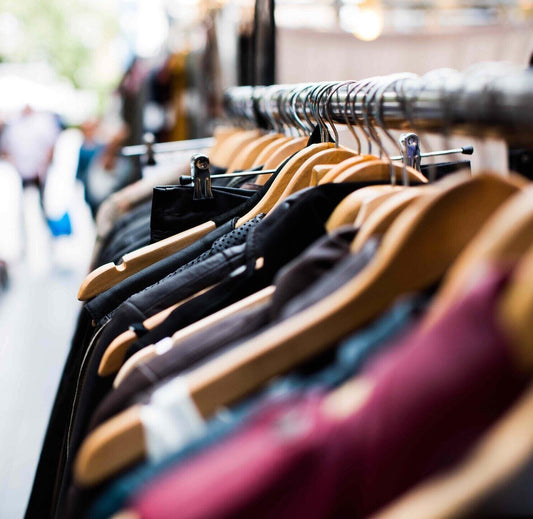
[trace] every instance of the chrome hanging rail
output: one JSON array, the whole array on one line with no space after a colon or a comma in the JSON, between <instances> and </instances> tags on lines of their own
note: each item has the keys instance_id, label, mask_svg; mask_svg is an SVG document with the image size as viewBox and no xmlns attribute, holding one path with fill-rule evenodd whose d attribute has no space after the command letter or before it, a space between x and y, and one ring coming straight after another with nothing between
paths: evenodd
<instances>
[{"instance_id":1,"label":"chrome hanging rail","mask_svg":"<svg viewBox=\"0 0 533 519\"><path fill-rule=\"evenodd\" d=\"M179 152L206 149L214 145L215 140L212 136L208 138L194 139L189 140L154 143L148 143L123 147L121 152L124 157L141 156L147 154L150 150L155 154Z\"/></svg>"},{"instance_id":2,"label":"chrome hanging rail","mask_svg":"<svg viewBox=\"0 0 533 519\"><path fill-rule=\"evenodd\" d=\"M511 142L531 143L533 139L533 70L520 70L505 63L486 63L461 73L447 69L431 72L424 76L409 76L394 81L394 76L347 82L229 88L225 95L225 107L230 118L243 121L276 121L281 125L290 125L291 117L295 126L306 119L316 122L325 112L329 116L328 120L336 124L363 122L365 118L373 124L378 113L380 122L390 129L412 129L416 131L432 131L440 133L458 133L481 136L496 136ZM366 81L375 89L376 81L393 84L373 100L368 101L369 87L363 86ZM351 96L352 86L358 83L362 84L355 94ZM327 92L333 92L328 100Z\"/></svg>"}]
</instances>

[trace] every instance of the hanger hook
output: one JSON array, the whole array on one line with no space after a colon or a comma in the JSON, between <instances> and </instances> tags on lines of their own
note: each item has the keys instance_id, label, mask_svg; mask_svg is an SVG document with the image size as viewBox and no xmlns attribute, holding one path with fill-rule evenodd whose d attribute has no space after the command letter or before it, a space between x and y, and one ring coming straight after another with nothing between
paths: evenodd
<instances>
[{"instance_id":1,"label":"hanger hook","mask_svg":"<svg viewBox=\"0 0 533 519\"><path fill-rule=\"evenodd\" d=\"M389 76L385 78L383 84L379 87L375 94L377 97L377 110L375 113L375 120L382 131L392 144L393 146L397 148L402 156L404 155L403 150L396 139L391 134L387 129L384 121L383 110L384 98L387 91L399 83L408 79L417 78L416 74L406 73ZM402 173L404 185L408 185L408 178L406 162L407 161L403 160ZM394 172L394 167L389 154L385 154L390 165L391 175L391 182L396 180L396 176Z\"/></svg>"},{"instance_id":2,"label":"hanger hook","mask_svg":"<svg viewBox=\"0 0 533 519\"><path fill-rule=\"evenodd\" d=\"M315 85L311 85L311 89L308 95L307 99L309 104L309 108L311 116L315 122L312 126L319 125L320 129L320 122L316 115L316 98L314 98L315 93L322 87L322 83L320 83Z\"/></svg>"},{"instance_id":3,"label":"hanger hook","mask_svg":"<svg viewBox=\"0 0 533 519\"><path fill-rule=\"evenodd\" d=\"M258 87L249 87L249 91L248 95L243 95L242 106L242 110L243 118L248 128L256 126L256 119L255 114L253 109L254 97L255 92Z\"/></svg>"},{"instance_id":4,"label":"hanger hook","mask_svg":"<svg viewBox=\"0 0 533 519\"><path fill-rule=\"evenodd\" d=\"M271 107L272 99L273 95L275 94L276 90L270 87L265 91L264 97L264 101L263 105L266 119L268 120L274 130L279 132L280 126L281 126L278 122L273 115Z\"/></svg>"},{"instance_id":5,"label":"hanger hook","mask_svg":"<svg viewBox=\"0 0 533 519\"><path fill-rule=\"evenodd\" d=\"M291 129L294 133L295 130L298 135L300 131L298 123L294 117L291 107L292 98L294 94L295 86L287 86L283 95L284 99L284 112L287 118L291 123Z\"/></svg>"},{"instance_id":6,"label":"hanger hook","mask_svg":"<svg viewBox=\"0 0 533 519\"><path fill-rule=\"evenodd\" d=\"M291 125L291 121L287 117L284 107L285 103L284 102L284 91L281 87L277 91L276 101L277 111L284 129L284 131L286 127L290 132Z\"/></svg>"},{"instance_id":7,"label":"hanger hook","mask_svg":"<svg viewBox=\"0 0 533 519\"><path fill-rule=\"evenodd\" d=\"M277 96L276 98L277 100L278 111L280 115L280 119L283 127L283 131L291 132L293 126L293 122L289 112L286 108L287 104L286 102L287 98L287 90L281 87L278 87Z\"/></svg>"},{"instance_id":8,"label":"hanger hook","mask_svg":"<svg viewBox=\"0 0 533 519\"><path fill-rule=\"evenodd\" d=\"M323 84L322 88L318 92L316 99L316 113L320 118L320 122L322 130L322 141L327 142L329 134L329 129L326 123L326 105L324 99L332 85L334 85L337 83L329 82ZM334 131L337 137L336 128ZM337 143L336 139L334 143Z\"/></svg>"},{"instance_id":9,"label":"hanger hook","mask_svg":"<svg viewBox=\"0 0 533 519\"><path fill-rule=\"evenodd\" d=\"M311 101L312 94L317 89L316 85L312 84L308 84L305 88L307 91L304 98L303 107L303 114L309 126L309 134L311 134L313 130L315 125L311 119L310 115L313 115L313 109Z\"/></svg>"},{"instance_id":10,"label":"hanger hook","mask_svg":"<svg viewBox=\"0 0 533 519\"><path fill-rule=\"evenodd\" d=\"M384 146L381 138L374 125L377 121L374 114L372 122L370 116L372 104L374 101L386 77L379 77L372 80L364 94L362 105L363 117L368 129L369 133L377 144L380 151L379 156L381 160L385 155L385 160L389 163L390 169L390 180L392 185L395 185L396 179L392 162Z\"/></svg>"},{"instance_id":11,"label":"hanger hook","mask_svg":"<svg viewBox=\"0 0 533 519\"><path fill-rule=\"evenodd\" d=\"M298 115L297 110L297 100L299 95L301 91L301 86L295 85L288 96L289 106L288 112L290 116L293 121L299 135L303 135L307 133L307 129L302 121Z\"/></svg>"},{"instance_id":12,"label":"hanger hook","mask_svg":"<svg viewBox=\"0 0 533 519\"><path fill-rule=\"evenodd\" d=\"M319 126L321 134L321 139L324 143L327 139L328 129L324 119L323 118L321 112L321 102L322 96L325 90L329 87L330 83L320 83L315 92L315 98L312 106L315 119Z\"/></svg>"},{"instance_id":13,"label":"hanger hook","mask_svg":"<svg viewBox=\"0 0 533 519\"><path fill-rule=\"evenodd\" d=\"M370 104L373 99L373 95L368 94L374 94L381 79L381 77L374 77L365 82L365 87L361 101L361 109L363 120L369 136L377 145L379 149L379 156L381 159L385 151L385 150L380 137L371 123L369 115L370 111Z\"/></svg>"},{"instance_id":14,"label":"hanger hook","mask_svg":"<svg viewBox=\"0 0 533 519\"><path fill-rule=\"evenodd\" d=\"M347 81L343 83L346 88L346 92L343 112L343 116L345 121L346 126L356 142L357 146L357 153L361 155L361 143L360 139L355 130L350 120L349 115L349 110L348 110L350 95L350 87L355 84L356 86L358 82L352 81ZM357 120L356 114L354 114L354 118L357 126L359 126ZM338 93L337 95L337 102L339 103Z\"/></svg>"},{"instance_id":15,"label":"hanger hook","mask_svg":"<svg viewBox=\"0 0 533 519\"><path fill-rule=\"evenodd\" d=\"M297 92L293 99L291 105L292 110L297 118L299 120L306 135L310 134L311 130L311 125L306 112L307 108L307 104L306 102L307 94L302 100L302 96L309 87L309 84L300 84L297 88ZM301 103L302 117L298 116L298 104Z\"/></svg>"},{"instance_id":16,"label":"hanger hook","mask_svg":"<svg viewBox=\"0 0 533 519\"><path fill-rule=\"evenodd\" d=\"M372 138L368 131L359 119L363 119L363 114L362 109L360 118L357 111L357 97L362 90L373 80L371 79L355 82L353 88L349 89L347 95L348 101L353 94L352 111L353 119L357 126L362 132L367 142L367 152L369 155L372 154Z\"/></svg>"},{"instance_id":17,"label":"hanger hook","mask_svg":"<svg viewBox=\"0 0 533 519\"><path fill-rule=\"evenodd\" d=\"M324 133L324 139L325 141L327 136L331 137L327 123L329 123L334 134L334 138L333 138L335 146L338 147L338 143L339 137L337 129L333 123L328 117L329 115L327 104L329 96L330 89L336 86L338 82L329 82L325 83L323 87L318 94L317 98L318 108L318 112L320 116Z\"/></svg>"},{"instance_id":18,"label":"hanger hook","mask_svg":"<svg viewBox=\"0 0 533 519\"><path fill-rule=\"evenodd\" d=\"M336 147L340 146L339 145L339 136L338 131L333 121L331 114L331 101L334 94L337 93L337 103L339 103L339 98L338 93L339 89L346 85L347 82L341 82L339 83L334 83L332 89L329 93L327 98L325 102L325 115L328 122L334 131ZM360 153L360 145L359 147L358 153Z\"/></svg>"},{"instance_id":19,"label":"hanger hook","mask_svg":"<svg viewBox=\"0 0 533 519\"><path fill-rule=\"evenodd\" d=\"M431 149L424 136L425 130L417 125L415 114L415 104L416 100L421 98L421 95L426 88L427 84L427 77L435 73L444 78L449 78L451 73L458 74L454 69L439 69L432 72L421 77L417 77L415 81L407 79L398 83L393 86L394 90L397 94L403 117L407 120L411 129L418 135L420 144L423 149L427 150ZM435 179L435 171L431 164L429 168L429 182L432 183ZM441 104L443 103L441 98Z\"/></svg>"}]
</instances>

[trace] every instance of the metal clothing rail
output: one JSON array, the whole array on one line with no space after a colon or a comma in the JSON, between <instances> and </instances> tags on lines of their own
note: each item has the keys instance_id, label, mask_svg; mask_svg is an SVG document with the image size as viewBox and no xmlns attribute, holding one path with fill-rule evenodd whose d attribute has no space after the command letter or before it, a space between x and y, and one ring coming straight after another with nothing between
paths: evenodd
<instances>
[{"instance_id":1,"label":"metal clothing rail","mask_svg":"<svg viewBox=\"0 0 533 519\"><path fill-rule=\"evenodd\" d=\"M129 146L122 148L121 152L123 156L139 156L147 154L150 150L156 154L205 149L213 147L215 140L212 136L208 138L194 139L188 140L156 143L148 142L150 143Z\"/></svg>"},{"instance_id":2,"label":"metal clothing rail","mask_svg":"<svg viewBox=\"0 0 533 519\"><path fill-rule=\"evenodd\" d=\"M513 143L533 143L533 70L520 70L505 63L486 63L461 73L447 69L435 71L423 76L411 74L384 76L366 80L292 85L275 85L267 87L237 87L227 90L225 96L225 106L228 116L237 120L246 121L265 127L292 126L309 129L309 122L331 123L369 125L394 129L410 129L414 131L432 131L442 133L460 133L475 136L496 136Z\"/></svg>"}]
</instances>

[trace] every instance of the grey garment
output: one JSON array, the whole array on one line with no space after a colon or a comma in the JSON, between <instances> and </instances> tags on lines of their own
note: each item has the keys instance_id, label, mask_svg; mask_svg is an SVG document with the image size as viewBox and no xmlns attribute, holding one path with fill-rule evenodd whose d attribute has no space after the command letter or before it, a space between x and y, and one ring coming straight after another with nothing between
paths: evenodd
<instances>
[{"instance_id":1,"label":"grey garment","mask_svg":"<svg viewBox=\"0 0 533 519\"><path fill-rule=\"evenodd\" d=\"M360 252L356 254L349 254L343 259L332 269L297 297L288 302L286 305L277 311L276 320L284 320L302 311L306 308L326 297L343 286L356 276L362 269L374 256L380 244L380 239L375 236L367 240Z\"/></svg>"},{"instance_id":2,"label":"grey garment","mask_svg":"<svg viewBox=\"0 0 533 519\"><path fill-rule=\"evenodd\" d=\"M285 266L277 275L274 283L276 288L271 307L271 315L273 320L291 299L301 294L320 278L341 262L346 256L350 255L350 246L358 231L354 226L345 225L320 238L302 254Z\"/></svg>"}]
</instances>

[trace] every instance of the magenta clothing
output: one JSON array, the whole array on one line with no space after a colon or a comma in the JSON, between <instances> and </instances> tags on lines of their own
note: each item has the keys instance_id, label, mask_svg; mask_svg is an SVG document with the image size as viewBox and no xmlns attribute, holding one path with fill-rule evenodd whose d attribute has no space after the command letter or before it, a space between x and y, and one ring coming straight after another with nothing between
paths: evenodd
<instances>
[{"instance_id":1,"label":"magenta clothing","mask_svg":"<svg viewBox=\"0 0 533 519\"><path fill-rule=\"evenodd\" d=\"M345 419L333 419L323 411L322 402L326 396L310 395L268 409L227 440L163 474L142 491L130 505L145 519L182 518L289 518L362 517L377 510L430 474L456 461L517 397L526 384L526 377L515 368L507 339L495 320L495 305L508 276L494 268L483 280L425 333L415 333L400 344L386 360L386 365L370 371L375 385L363 406Z\"/></svg>"}]
</instances>

